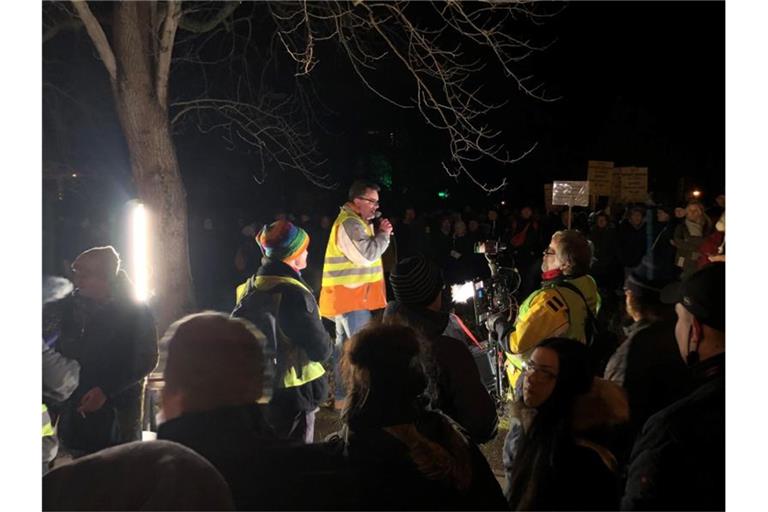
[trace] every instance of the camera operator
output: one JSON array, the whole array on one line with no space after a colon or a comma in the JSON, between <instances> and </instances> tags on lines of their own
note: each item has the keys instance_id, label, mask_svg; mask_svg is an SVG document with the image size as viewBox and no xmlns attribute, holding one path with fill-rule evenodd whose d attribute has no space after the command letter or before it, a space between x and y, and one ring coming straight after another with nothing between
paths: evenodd
<instances>
[{"instance_id":1,"label":"camera operator","mask_svg":"<svg viewBox=\"0 0 768 512\"><path fill-rule=\"evenodd\" d=\"M549 245L543 253L542 270L542 287L528 296L520 306L514 326L506 318L507 312L499 313L490 317L487 322L488 330L496 333L503 347L509 352L508 359L512 366L509 371L511 388L515 390L515 383L522 373L522 362L539 342L550 337L572 338L586 344L585 326L588 318L587 305L595 316L600 308L600 299L594 279L587 274L591 260L591 251L587 240L580 232L573 230L562 230L553 234Z\"/></svg>"}]
</instances>

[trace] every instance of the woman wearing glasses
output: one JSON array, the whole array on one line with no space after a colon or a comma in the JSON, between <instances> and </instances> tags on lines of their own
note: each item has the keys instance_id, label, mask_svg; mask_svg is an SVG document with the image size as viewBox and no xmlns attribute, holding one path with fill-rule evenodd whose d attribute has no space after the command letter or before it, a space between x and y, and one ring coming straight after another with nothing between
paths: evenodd
<instances>
[{"instance_id":1,"label":"woman wearing glasses","mask_svg":"<svg viewBox=\"0 0 768 512\"><path fill-rule=\"evenodd\" d=\"M510 434L505 441L503 458L507 479L506 497L512 510L617 510L619 503L617 466L615 457L605 445L617 427L628 420L628 406L620 386L600 379L593 379L586 347L578 341L564 338L549 338L538 344L524 365L522 396L514 403L510 425Z\"/></svg>"}]
</instances>

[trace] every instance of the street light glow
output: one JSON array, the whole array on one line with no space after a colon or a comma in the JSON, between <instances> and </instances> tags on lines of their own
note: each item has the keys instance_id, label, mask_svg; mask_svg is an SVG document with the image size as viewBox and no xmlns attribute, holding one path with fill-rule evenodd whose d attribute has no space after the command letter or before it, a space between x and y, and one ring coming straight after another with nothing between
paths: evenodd
<instances>
[{"instance_id":1,"label":"street light glow","mask_svg":"<svg viewBox=\"0 0 768 512\"><path fill-rule=\"evenodd\" d=\"M132 262L134 278L134 287L136 299L143 302L149 300L149 271L148 266L149 262L148 253L148 223L147 214L144 205L140 203L136 203L133 207L131 214L132 220Z\"/></svg>"}]
</instances>

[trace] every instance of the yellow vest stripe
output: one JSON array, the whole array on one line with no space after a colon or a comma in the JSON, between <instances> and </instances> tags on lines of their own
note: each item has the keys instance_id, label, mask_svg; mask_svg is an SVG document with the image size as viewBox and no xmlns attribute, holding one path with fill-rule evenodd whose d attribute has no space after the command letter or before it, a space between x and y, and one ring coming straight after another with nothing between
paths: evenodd
<instances>
[{"instance_id":1,"label":"yellow vest stripe","mask_svg":"<svg viewBox=\"0 0 768 512\"><path fill-rule=\"evenodd\" d=\"M47 422L46 419L42 426L42 437L51 436L55 436L55 431L50 420L50 416L47 416ZM44 415L47 411L47 406L44 404L42 404L42 412Z\"/></svg>"},{"instance_id":2,"label":"yellow vest stripe","mask_svg":"<svg viewBox=\"0 0 768 512\"><path fill-rule=\"evenodd\" d=\"M377 273L383 271L383 267L380 265L376 265L375 267L365 268L351 268L339 270L334 270L324 271L323 274L324 277L331 277L331 278L348 276L353 275L364 275Z\"/></svg>"},{"instance_id":3,"label":"yellow vest stripe","mask_svg":"<svg viewBox=\"0 0 768 512\"><path fill-rule=\"evenodd\" d=\"M311 294L311 292L300 280L285 276L257 276L251 278L237 287L238 303L241 301L249 284L259 290L264 291L271 289L280 284L288 284L299 287ZM301 377L297 375L295 368L289 368L283 376L283 386L286 388L293 387L297 387L321 377L325 374L325 369L322 364L318 362L311 361L302 366ZM319 307L318 309L318 317L320 318Z\"/></svg>"},{"instance_id":4,"label":"yellow vest stripe","mask_svg":"<svg viewBox=\"0 0 768 512\"><path fill-rule=\"evenodd\" d=\"M325 255L322 280L322 288L329 288L340 285L359 285L383 281L384 277L381 257L369 265L363 265L352 262L346 257L337 244L338 229L343 229L342 224L350 219L361 224L369 236L374 236L373 228L357 215L346 210L343 208L332 227Z\"/></svg>"}]
</instances>

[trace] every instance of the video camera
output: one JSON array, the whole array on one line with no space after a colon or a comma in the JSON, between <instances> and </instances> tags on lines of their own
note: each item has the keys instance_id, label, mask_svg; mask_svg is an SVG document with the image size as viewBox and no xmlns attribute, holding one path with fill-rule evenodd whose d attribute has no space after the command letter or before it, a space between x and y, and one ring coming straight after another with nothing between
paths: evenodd
<instances>
[{"instance_id":1,"label":"video camera","mask_svg":"<svg viewBox=\"0 0 768 512\"><path fill-rule=\"evenodd\" d=\"M491 274L490 278L483 280L477 279L473 281L475 317L477 326L482 326L490 316L506 311L512 311L516 312L517 304L513 294L517 291L521 283L521 276L514 265L514 261L508 253L508 246L501 241L489 240L475 243L475 253L485 255Z\"/></svg>"},{"instance_id":2,"label":"video camera","mask_svg":"<svg viewBox=\"0 0 768 512\"><path fill-rule=\"evenodd\" d=\"M514 264L514 259L507 252L508 248L504 242L489 240L476 243L474 249L475 254L484 254L491 273L489 278L478 278L466 283L452 287L454 302L458 303L465 302L472 298L476 328L482 330L486 325L488 319L497 315L507 315L512 321L517 312L517 302L514 295L521 283L521 277ZM505 390L507 386L504 369L504 356L505 346L489 332L487 339L476 347L470 347L484 383L499 407L503 407L507 394Z\"/></svg>"}]
</instances>

